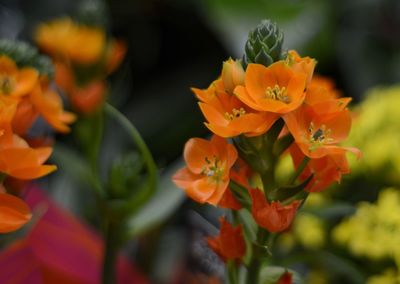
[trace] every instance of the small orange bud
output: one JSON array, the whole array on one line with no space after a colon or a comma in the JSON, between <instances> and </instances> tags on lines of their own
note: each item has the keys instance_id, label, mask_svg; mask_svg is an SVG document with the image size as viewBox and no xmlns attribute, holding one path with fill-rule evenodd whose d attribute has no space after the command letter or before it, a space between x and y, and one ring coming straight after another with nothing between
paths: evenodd
<instances>
[{"instance_id":1,"label":"small orange bud","mask_svg":"<svg viewBox=\"0 0 400 284\"><path fill-rule=\"evenodd\" d=\"M230 59L224 62L223 65L222 74L222 78L225 89L229 94L233 94L233 90L234 90L236 86L245 84L244 83L245 76L245 72L239 60L234 60L230 58Z\"/></svg>"}]
</instances>

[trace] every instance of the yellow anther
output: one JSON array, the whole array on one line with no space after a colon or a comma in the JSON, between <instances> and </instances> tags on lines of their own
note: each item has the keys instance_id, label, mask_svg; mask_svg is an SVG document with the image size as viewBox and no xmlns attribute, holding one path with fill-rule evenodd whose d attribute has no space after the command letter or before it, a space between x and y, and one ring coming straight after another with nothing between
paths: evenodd
<instances>
[{"instance_id":1,"label":"yellow anther","mask_svg":"<svg viewBox=\"0 0 400 284\"><path fill-rule=\"evenodd\" d=\"M290 99L288 95L287 96L287 91L286 87L280 87L279 85L275 84L273 88L269 87L268 86L265 92L266 94L266 98L280 101L284 103L290 103Z\"/></svg>"},{"instance_id":2,"label":"yellow anther","mask_svg":"<svg viewBox=\"0 0 400 284\"><path fill-rule=\"evenodd\" d=\"M242 106L240 109L233 108L231 113L227 112L226 111L224 115L225 119L230 120L234 120L232 119L238 118L245 114L246 114L246 112Z\"/></svg>"}]
</instances>

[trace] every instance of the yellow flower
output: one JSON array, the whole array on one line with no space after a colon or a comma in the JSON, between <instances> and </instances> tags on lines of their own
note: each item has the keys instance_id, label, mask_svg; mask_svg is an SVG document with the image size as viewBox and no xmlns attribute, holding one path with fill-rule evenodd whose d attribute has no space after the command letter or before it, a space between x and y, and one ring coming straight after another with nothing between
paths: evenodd
<instances>
[{"instance_id":1,"label":"yellow flower","mask_svg":"<svg viewBox=\"0 0 400 284\"><path fill-rule=\"evenodd\" d=\"M298 215L294 222L294 233L296 238L303 246L308 248L313 249L321 248L325 243L326 236L322 220L311 214L303 213Z\"/></svg>"},{"instance_id":2,"label":"yellow flower","mask_svg":"<svg viewBox=\"0 0 400 284\"><path fill-rule=\"evenodd\" d=\"M400 283L400 277L398 273L394 270L392 269L388 269L384 271L383 274L377 275L375 275L367 279L367 284L396 284Z\"/></svg>"}]
</instances>

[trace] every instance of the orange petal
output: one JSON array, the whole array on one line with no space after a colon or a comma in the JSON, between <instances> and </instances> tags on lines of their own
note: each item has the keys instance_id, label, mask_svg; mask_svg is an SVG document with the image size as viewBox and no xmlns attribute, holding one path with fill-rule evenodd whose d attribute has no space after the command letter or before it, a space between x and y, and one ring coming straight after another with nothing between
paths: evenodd
<instances>
[{"instance_id":1,"label":"orange petal","mask_svg":"<svg viewBox=\"0 0 400 284\"><path fill-rule=\"evenodd\" d=\"M22 96L28 94L34 87L38 80L39 75L38 71L32 68L24 68L20 70L17 78L17 82L15 90L13 91L13 95L18 96Z\"/></svg>"},{"instance_id":2,"label":"orange petal","mask_svg":"<svg viewBox=\"0 0 400 284\"><path fill-rule=\"evenodd\" d=\"M206 177L199 179L193 183L191 187L185 189L186 194L191 198L197 202L202 203L208 202L208 199L212 196L215 190L216 186L217 185L209 182L207 177ZM209 202L209 203L214 204L210 202Z\"/></svg>"},{"instance_id":3,"label":"orange petal","mask_svg":"<svg viewBox=\"0 0 400 284\"><path fill-rule=\"evenodd\" d=\"M40 166L29 168L21 168L15 169L9 172L9 175L17 178L25 180L29 180L39 178L49 174L57 169L58 168L54 165L40 165Z\"/></svg>"},{"instance_id":4,"label":"orange petal","mask_svg":"<svg viewBox=\"0 0 400 284\"><path fill-rule=\"evenodd\" d=\"M262 107L254 101L252 97L250 96L245 87L241 86L237 86L234 90L234 94L236 95L238 99L251 108L255 110L262 111L264 110L263 107Z\"/></svg>"},{"instance_id":5,"label":"orange petal","mask_svg":"<svg viewBox=\"0 0 400 284\"><path fill-rule=\"evenodd\" d=\"M198 138L190 138L186 143L184 149L184 158L190 171L196 174L200 174L203 170L203 168L206 162L206 157L212 157L213 153L216 154L210 142L204 139Z\"/></svg>"},{"instance_id":6,"label":"orange petal","mask_svg":"<svg viewBox=\"0 0 400 284\"><path fill-rule=\"evenodd\" d=\"M30 210L26 203L20 199L10 194L0 193L0 233L6 233L14 231L18 229L30 220L31 216Z\"/></svg>"}]
</instances>

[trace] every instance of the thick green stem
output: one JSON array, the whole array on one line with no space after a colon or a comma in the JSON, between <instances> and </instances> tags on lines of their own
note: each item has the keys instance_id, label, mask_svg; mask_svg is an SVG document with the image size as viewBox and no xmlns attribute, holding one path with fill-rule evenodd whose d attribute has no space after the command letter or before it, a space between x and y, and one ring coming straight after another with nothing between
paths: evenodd
<instances>
[{"instance_id":1,"label":"thick green stem","mask_svg":"<svg viewBox=\"0 0 400 284\"><path fill-rule=\"evenodd\" d=\"M118 232L116 224L113 224L111 220L107 220L105 225L104 232L105 245L104 248L103 269L102 274L102 284L111 284L116 283L116 262L118 251L119 246L118 245Z\"/></svg>"}]
</instances>

